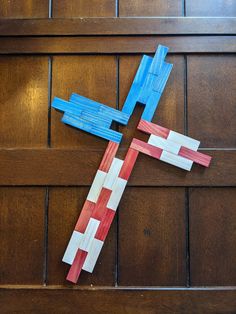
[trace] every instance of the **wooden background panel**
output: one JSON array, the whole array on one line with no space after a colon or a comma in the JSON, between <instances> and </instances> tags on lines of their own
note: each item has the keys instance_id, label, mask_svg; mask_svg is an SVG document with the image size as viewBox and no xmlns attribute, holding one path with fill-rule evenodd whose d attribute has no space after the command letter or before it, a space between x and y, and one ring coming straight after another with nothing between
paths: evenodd
<instances>
[{"instance_id":1,"label":"wooden background panel","mask_svg":"<svg viewBox=\"0 0 236 314\"><path fill-rule=\"evenodd\" d=\"M57 56L53 58L52 71L52 99L55 96L68 100L70 95L74 92L112 107L116 107L116 58L113 56ZM90 147L97 148L105 148L107 144L106 140L97 137L63 124L61 121L62 113L52 109L51 118L51 147L75 147L86 148Z\"/></svg>"},{"instance_id":2,"label":"wooden background panel","mask_svg":"<svg viewBox=\"0 0 236 314\"><path fill-rule=\"evenodd\" d=\"M49 10L49 5L48 0L1 0L0 7L0 18L47 18L49 14L48 12Z\"/></svg>"},{"instance_id":3,"label":"wooden background panel","mask_svg":"<svg viewBox=\"0 0 236 314\"><path fill-rule=\"evenodd\" d=\"M0 300L2 305L1 314L18 313L35 313L37 308L37 313L54 313L63 314L67 313L76 314L101 313L124 314L174 314L219 314L231 314L235 313L236 303L236 293L233 289L225 290L221 289L217 290L204 290L200 291L196 290L157 290L151 291L150 289L146 290L139 289L132 291L129 289L106 289L92 290L59 289L55 290L49 289L35 289L31 290L27 289L5 289L1 291Z\"/></svg>"},{"instance_id":4,"label":"wooden background panel","mask_svg":"<svg viewBox=\"0 0 236 314\"><path fill-rule=\"evenodd\" d=\"M189 198L190 202L190 256L191 284L194 286L221 286L225 285L232 286L236 286L236 253L235 249L236 245L236 192L235 188L203 188L199 189L191 189Z\"/></svg>"},{"instance_id":5,"label":"wooden background panel","mask_svg":"<svg viewBox=\"0 0 236 314\"><path fill-rule=\"evenodd\" d=\"M0 147L47 147L48 117L48 61L47 57L1 57L0 59L0 91L0 122L1 126L0 131Z\"/></svg>"},{"instance_id":6,"label":"wooden background panel","mask_svg":"<svg viewBox=\"0 0 236 314\"><path fill-rule=\"evenodd\" d=\"M235 17L236 15L236 2L233 0L207 0L209 1L201 0L185 0L186 2L186 15L189 16L206 16L217 17L221 16L230 17Z\"/></svg>"},{"instance_id":7,"label":"wooden background panel","mask_svg":"<svg viewBox=\"0 0 236 314\"><path fill-rule=\"evenodd\" d=\"M2 187L0 190L0 227L1 231L0 246L0 284L43 284L44 247L44 214L45 192L44 188L13 188Z\"/></svg>"},{"instance_id":8,"label":"wooden background panel","mask_svg":"<svg viewBox=\"0 0 236 314\"><path fill-rule=\"evenodd\" d=\"M181 0L132 0L128 1L124 0L120 0L119 3L119 16L174 16L181 16L183 11L183 1Z\"/></svg>"},{"instance_id":9,"label":"wooden background panel","mask_svg":"<svg viewBox=\"0 0 236 314\"><path fill-rule=\"evenodd\" d=\"M166 127L184 133L184 73L185 65L183 56L176 56L168 56L167 61L174 64L174 66L156 112L152 121ZM141 59L141 56L120 56L119 77L119 107L122 108L136 72ZM144 139L148 137L142 132L135 130L142 113L143 107L142 105L137 105L136 109L127 126L119 126L119 130L124 134L124 137L121 144L121 148L127 148L133 137L136 137L140 139Z\"/></svg>"},{"instance_id":10,"label":"wooden background panel","mask_svg":"<svg viewBox=\"0 0 236 314\"><path fill-rule=\"evenodd\" d=\"M88 188L71 188L51 188L49 196L49 208L48 231L49 236L48 241L48 278L47 283L53 285L57 284L70 285L70 283L65 279L69 270L69 265L62 262L63 255L75 226L78 217L88 193ZM116 249L116 222L114 221L104 246L93 273L92 274L82 271L81 275L78 282L79 285L100 285L111 286L115 284L115 271Z\"/></svg>"},{"instance_id":11,"label":"wooden background panel","mask_svg":"<svg viewBox=\"0 0 236 314\"><path fill-rule=\"evenodd\" d=\"M189 56L188 59L188 118L188 124L189 136L201 140L201 147L216 147L220 148L229 147L236 147L236 126L235 128L236 114L235 106L236 98L236 91L235 87L236 81L236 59L235 55L210 55L206 56Z\"/></svg>"},{"instance_id":12,"label":"wooden background panel","mask_svg":"<svg viewBox=\"0 0 236 314\"><path fill-rule=\"evenodd\" d=\"M134 286L132 285L145 286L159 285L172 286L181 286L185 285L186 279L185 254L185 194L183 188L146 188L127 188L121 203L119 211L119 278L118 283L121 285Z\"/></svg>"},{"instance_id":13,"label":"wooden background panel","mask_svg":"<svg viewBox=\"0 0 236 314\"><path fill-rule=\"evenodd\" d=\"M116 16L116 0L89 0L91 1L83 0L66 0L68 1L61 0L53 1L53 7L52 11L53 13L53 17L67 18L74 17L112 17Z\"/></svg>"}]
</instances>

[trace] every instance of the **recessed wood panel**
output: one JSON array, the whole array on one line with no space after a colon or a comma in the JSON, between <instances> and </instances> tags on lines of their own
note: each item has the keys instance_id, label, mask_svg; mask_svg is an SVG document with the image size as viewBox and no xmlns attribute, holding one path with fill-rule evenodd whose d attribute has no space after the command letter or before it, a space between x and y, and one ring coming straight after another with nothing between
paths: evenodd
<instances>
[{"instance_id":1,"label":"recessed wood panel","mask_svg":"<svg viewBox=\"0 0 236 314\"><path fill-rule=\"evenodd\" d=\"M48 59L45 57L0 57L0 71L1 75L0 86L1 91L0 96L0 147L47 147L48 117Z\"/></svg>"},{"instance_id":2,"label":"recessed wood panel","mask_svg":"<svg viewBox=\"0 0 236 314\"><path fill-rule=\"evenodd\" d=\"M47 18L49 14L49 5L48 0L1 0L0 9L0 18Z\"/></svg>"},{"instance_id":3,"label":"recessed wood panel","mask_svg":"<svg viewBox=\"0 0 236 314\"><path fill-rule=\"evenodd\" d=\"M44 249L44 214L45 192L45 188L26 188L0 188L0 227L1 231L0 246L0 267L1 271L0 282L2 284L43 284Z\"/></svg>"},{"instance_id":4,"label":"recessed wood panel","mask_svg":"<svg viewBox=\"0 0 236 314\"><path fill-rule=\"evenodd\" d=\"M66 100L68 100L71 93L75 92L99 102L112 107L116 108L116 60L114 56L57 56L53 58L52 73L52 97L56 96ZM51 147L62 147L105 148L108 142L105 140L72 127L65 125L61 122L62 113L52 109L51 120Z\"/></svg>"},{"instance_id":5,"label":"recessed wood panel","mask_svg":"<svg viewBox=\"0 0 236 314\"><path fill-rule=\"evenodd\" d=\"M195 1L197 0L186 0L186 15L189 16L204 16L217 17L221 16L228 17L235 17L236 15L236 2L233 0L210 0L206 1L202 0Z\"/></svg>"},{"instance_id":6,"label":"recessed wood panel","mask_svg":"<svg viewBox=\"0 0 236 314\"><path fill-rule=\"evenodd\" d=\"M235 87L236 81L236 57L233 55L210 55L206 56L188 56L188 75L188 126L189 136L201 140L201 147L216 147L220 148L231 147L236 147L236 126L235 128L236 114L235 106L236 98L236 91Z\"/></svg>"},{"instance_id":7,"label":"recessed wood panel","mask_svg":"<svg viewBox=\"0 0 236 314\"><path fill-rule=\"evenodd\" d=\"M181 16L182 14L182 10L183 2L180 0L134 0L128 1L124 0L120 0L119 3L119 16L174 16Z\"/></svg>"},{"instance_id":8,"label":"recessed wood panel","mask_svg":"<svg viewBox=\"0 0 236 314\"><path fill-rule=\"evenodd\" d=\"M149 286L170 285L180 286L185 285L186 276L185 261L185 227L184 188L146 188L127 188L120 206L119 215L119 284L131 286L136 285L145 285Z\"/></svg>"},{"instance_id":9,"label":"recessed wood panel","mask_svg":"<svg viewBox=\"0 0 236 314\"><path fill-rule=\"evenodd\" d=\"M67 18L72 17L112 17L116 15L116 1L114 0L89 0L91 1L83 0L70 0L66 1L62 0L55 0L57 1L53 1L53 17Z\"/></svg>"},{"instance_id":10,"label":"recessed wood panel","mask_svg":"<svg viewBox=\"0 0 236 314\"><path fill-rule=\"evenodd\" d=\"M174 66L158 106L152 122L157 123L166 127L184 133L184 67L185 69L184 58L181 56L168 56L167 61L174 64ZM120 97L119 107L122 109L124 103L127 96L134 77L142 57L138 56L131 56L121 56L120 59L119 75ZM131 117L128 126L120 126L119 129L124 135L121 145L121 148L127 148L129 145L133 137L145 140L148 137L136 129L136 127L141 117L144 106L140 104L137 104L134 113Z\"/></svg>"},{"instance_id":11,"label":"recessed wood panel","mask_svg":"<svg viewBox=\"0 0 236 314\"><path fill-rule=\"evenodd\" d=\"M236 255L235 251L236 243L236 188L203 188L201 189L190 189L190 256L191 284L195 286L222 286L226 285L231 286L236 286Z\"/></svg>"},{"instance_id":12,"label":"recessed wood panel","mask_svg":"<svg viewBox=\"0 0 236 314\"><path fill-rule=\"evenodd\" d=\"M51 188L49 198L50 199L49 208L48 231L49 235L48 242L48 284L66 284L70 285L70 283L66 281L66 276L69 270L70 266L62 262L62 258L82 208L88 192L88 188ZM115 257L116 251L115 247L116 243L116 222L114 221L96 265L92 274L82 271L78 283L80 285L106 285L104 286L114 285L115 279Z\"/></svg>"}]
</instances>

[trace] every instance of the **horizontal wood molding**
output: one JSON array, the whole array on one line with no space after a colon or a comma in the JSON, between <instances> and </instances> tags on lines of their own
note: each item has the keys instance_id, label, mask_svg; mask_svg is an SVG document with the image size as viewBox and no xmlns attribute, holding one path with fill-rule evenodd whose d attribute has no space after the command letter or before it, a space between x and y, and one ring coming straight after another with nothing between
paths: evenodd
<instances>
[{"instance_id":1,"label":"horizontal wood molding","mask_svg":"<svg viewBox=\"0 0 236 314\"><path fill-rule=\"evenodd\" d=\"M0 54L83 54L96 54L101 53L105 54L154 53L158 44L162 44L170 47L170 53L232 53L236 52L236 36L163 36L100 36L99 39L94 36L64 37L1 37Z\"/></svg>"},{"instance_id":2,"label":"horizontal wood molding","mask_svg":"<svg viewBox=\"0 0 236 314\"><path fill-rule=\"evenodd\" d=\"M56 311L58 313L78 313L78 308L80 314L87 313L119 313L176 313L194 313L204 313L234 313L236 308L236 290L187 290L147 290L137 289L133 290L125 289L92 290L62 289L43 289L1 289L0 295L0 299L2 306L2 313L12 313L19 312L30 313L36 311L42 313L46 312L51 313Z\"/></svg>"},{"instance_id":3,"label":"horizontal wood molding","mask_svg":"<svg viewBox=\"0 0 236 314\"><path fill-rule=\"evenodd\" d=\"M42 36L85 35L174 35L196 35L219 34L230 35L236 34L236 18L214 18L202 17L198 18L194 17L148 18L135 18L125 17L123 18L74 18L62 19L58 18L48 19L0 19L0 36Z\"/></svg>"},{"instance_id":4,"label":"horizontal wood molding","mask_svg":"<svg viewBox=\"0 0 236 314\"><path fill-rule=\"evenodd\" d=\"M85 151L69 149L2 149L0 152L0 166L1 170L0 185L56 185L61 186L70 185L89 186L92 181L103 154L103 151ZM191 172L184 171L171 166L165 163L160 162L142 154L139 156L129 183L130 186L229 186L236 186L236 150L209 150L203 151L213 157L213 160L210 168L206 169L195 164Z\"/></svg>"}]
</instances>

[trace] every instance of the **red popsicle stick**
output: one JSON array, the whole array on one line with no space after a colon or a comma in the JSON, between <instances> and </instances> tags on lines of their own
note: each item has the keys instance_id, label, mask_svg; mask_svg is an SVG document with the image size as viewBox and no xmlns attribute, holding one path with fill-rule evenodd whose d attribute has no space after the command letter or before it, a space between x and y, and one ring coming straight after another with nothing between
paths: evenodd
<instances>
[{"instance_id":1,"label":"red popsicle stick","mask_svg":"<svg viewBox=\"0 0 236 314\"><path fill-rule=\"evenodd\" d=\"M106 211L104 215L101 220L100 224L96 233L95 238L104 242L107 235L116 212L108 208L106 208Z\"/></svg>"},{"instance_id":2,"label":"red popsicle stick","mask_svg":"<svg viewBox=\"0 0 236 314\"><path fill-rule=\"evenodd\" d=\"M102 160L99 167L99 170L106 172L108 172L111 165L112 161L115 156L119 146L119 144L112 141L109 141L108 145L105 152Z\"/></svg>"},{"instance_id":3,"label":"red popsicle stick","mask_svg":"<svg viewBox=\"0 0 236 314\"><path fill-rule=\"evenodd\" d=\"M195 151L192 150L183 146L181 146L180 150L178 154L178 155L186 158L190 160L194 161L194 162L206 167L209 167L212 157L208 155Z\"/></svg>"},{"instance_id":4,"label":"red popsicle stick","mask_svg":"<svg viewBox=\"0 0 236 314\"><path fill-rule=\"evenodd\" d=\"M155 158L160 159L160 157L162 153L163 150L159 148L144 142L140 140L134 138L131 143L131 145L130 147L145 154Z\"/></svg>"},{"instance_id":5,"label":"red popsicle stick","mask_svg":"<svg viewBox=\"0 0 236 314\"><path fill-rule=\"evenodd\" d=\"M151 122L146 121L141 119L137 127L140 130L144 132L149 134L153 134L164 138L167 138L169 134L170 130L166 128L162 127Z\"/></svg>"},{"instance_id":6,"label":"red popsicle stick","mask_svg":"<svg viewBox=\"0 0 236 314\"><path fill-rule=\"evenodd\" d=\"M102 188L101 192L100 193L99 197L92 213L91 217L100 221L102 219L106 212L106 206L110 197L112 190L110 190L106 188Z\"/></svg>"},{"instance_id":7,"label":"red popsicle stick","mask_svg":"<svg viewBox=\"0 0 236 314\"><path fill-rule=\"evenodd\" d=\"M137 150L130 148L129 149L125 157L124 162L120 171L119 176L121 178L128 180L133 168L136 161L137 157L139 153Z\"/></svg>"},{"instance_id":8,"label":"red popsicle stick","mask_svg":"<svg viewBox=\"0 0 236 314\"><path fill-rule=\"evenodd\" d=\"M88 200L86 200L82 209L78 220L75 227L75 230L80 232L83 233L84 233L90 218L96 204Z\"/></svg>"},{"instance_id":9,"label":"red popsicle stick","mask_svg":"<svg viewBox=\"0 0 236 314\"><path fill-rule=\"evenodd\" d=\"M87 252L80 249L79 248L74 259L72 266L71 266L66 279L69 281L74 282L72 283L77 283L79 276L83 266L85 260L88 253Z\"/></svg>"}]
</instances>

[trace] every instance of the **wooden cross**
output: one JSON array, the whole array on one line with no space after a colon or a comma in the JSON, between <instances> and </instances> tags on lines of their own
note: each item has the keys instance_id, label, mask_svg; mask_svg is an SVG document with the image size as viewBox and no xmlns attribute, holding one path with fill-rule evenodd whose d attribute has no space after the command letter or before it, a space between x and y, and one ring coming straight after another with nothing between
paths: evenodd
<instances>
[{"instance_id":1,"label":"wooden cross","mask_svg":"<svg viewBox=\"0 0 236 314\"><path fill-rule=\"evenodd\" d=\"M142 59L128 95L121 111L109 107L77 94L72 94L68 102L58 98L54 98L52 105L55 109L64 111L62 122L108 140L108 145L87 197L64 255L63 261L71 265L67 278L71 282L76 283L82 270L92 272L102 248L124 191L139 153L143 153L150 156L188 171L190 171L194 162L206 167L210 165L211 157L197 151L201 142L153 123L151 121L158 105L160 98L172 69L172 64L166 63L165 58L169 48L159 45L154 58L144 55ZM137 128L150 135L147 143L134 138L123 161L115 156L122 138L122 134L110 128L112 121L126 125L138 101L145 106Z\"/></svg>"}]
</instances>

